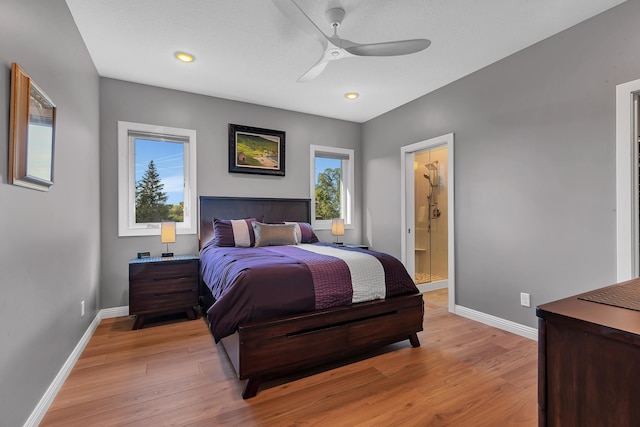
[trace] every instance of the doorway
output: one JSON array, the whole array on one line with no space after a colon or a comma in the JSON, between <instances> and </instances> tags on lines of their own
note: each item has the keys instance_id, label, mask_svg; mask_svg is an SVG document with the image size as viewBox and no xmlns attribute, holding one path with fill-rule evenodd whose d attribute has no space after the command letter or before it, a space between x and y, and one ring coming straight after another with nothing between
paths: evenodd
<instances>
[{"instance_id":1,"label":"doorway","mask_svg":"<svg viewBox=\"0 0 640 427\"><path fill-rule=\"evenodd\" d=\"M447 288L448 270L448 251L447 214L448 210L447 195L448 180L446 167L447 163L447 148L445 144L414 153L414 236L415 242L414 253L415 259L414 266L414 279L417 285L422 285L423 290Z\"/></svg>"},{"instance_id":2,"label":"doorway","mask_svg":"<svg viewBox=\"0 0 640 427\"><path fill-rule=\"evenodd\" d=\"M448 310L453 313L455 308L454 251L453 166L453 133L406 146L401 148L402 164L402 187L401 191L402 221L402 260L421 292L443 289L448 293Z\"/></svg>"},{"instance_id":3,"label":"doorway","mask_svg":"<svg viewBox=\"0 0 640 427\"><path fill-rule=\"evenodd\" d=\"M639 161L640 123L640 79L616 86L616 211L617 237L616 241L617 249L616 259L617 269L617 281L621 282L638 277L640 270L640 197L638 190L640 179Z\"/></svg>"}]
</instances>

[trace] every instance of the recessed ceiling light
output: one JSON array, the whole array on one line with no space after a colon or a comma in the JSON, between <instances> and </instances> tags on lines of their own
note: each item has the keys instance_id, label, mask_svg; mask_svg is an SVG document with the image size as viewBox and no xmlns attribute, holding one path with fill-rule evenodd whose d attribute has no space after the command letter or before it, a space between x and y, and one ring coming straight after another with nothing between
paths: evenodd
<instances>
[{"instance_id":1,"label":"recessed ceiling light","mask_svg":"<svg viewBox=\"0 0 640 427\"><path fill-rule=\"evenodd\" d=\"M194 57L193 55L183 52L176 52L175 55L176 58L181 61L186 63L193 62L195 58Z\"/></svg>"},{"instance_id":2,"label":"recessed ceiling light","mask_svg":"<svg viewBox=\"0 0 640 427\"><path fill-rule=\"evenodd\" d=\"M349 92L351 93L347 93L343 96L346 96L344 97L350 100L354 100L358 98L359 96L359 94L354 92Z\"/></svg>"}]
</instances>

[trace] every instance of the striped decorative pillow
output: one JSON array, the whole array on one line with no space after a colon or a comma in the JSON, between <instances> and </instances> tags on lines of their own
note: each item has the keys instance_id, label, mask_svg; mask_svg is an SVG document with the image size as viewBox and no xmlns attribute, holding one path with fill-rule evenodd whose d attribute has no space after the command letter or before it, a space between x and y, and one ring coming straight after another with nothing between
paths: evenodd
<instances>
[{"instance_id":1,"label":"striped decorative pillow","mask_svg":"<svg viewBox=\"0 0 640 427\"><path fill-rule=\"evenodd\" d=\"M262 222L262 217L251 218L232 220L225 220L214 218L213 222L214 234L212 241L213 245L221 247L251 247L255 245L255 234L252 226L252 222Z\"/></svg>"},{"instance_id":2,"label":"striped decorative pillow","mask_svg":"<svg viewBox=\"0 0 640 427\"><path fill-rule=\"evenodd\" d=\"M296 234L298 243L313 243L320 242L314 231L312 227L309 223L301 222L283 222L286 224L295 224Z\"/></svg>"}]
</instances>

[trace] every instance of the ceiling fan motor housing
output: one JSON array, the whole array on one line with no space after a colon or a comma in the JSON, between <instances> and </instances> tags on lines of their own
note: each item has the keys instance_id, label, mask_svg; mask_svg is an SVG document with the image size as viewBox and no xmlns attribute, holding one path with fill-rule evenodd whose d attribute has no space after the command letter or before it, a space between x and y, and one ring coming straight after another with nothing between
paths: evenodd
<instances>
[{"instance_id":1,"label":"ceiling fan motor housing","mask_svg":"<svg viewBox=\"0 0 640 427\"><path fill-rule=\"evenodd\" d=\"M345 9L338 7L332 8L326 11L325 15L327 19L333 28L338 28L341 24L344 18L345 14Z\"/></svg>"}]
</instances>

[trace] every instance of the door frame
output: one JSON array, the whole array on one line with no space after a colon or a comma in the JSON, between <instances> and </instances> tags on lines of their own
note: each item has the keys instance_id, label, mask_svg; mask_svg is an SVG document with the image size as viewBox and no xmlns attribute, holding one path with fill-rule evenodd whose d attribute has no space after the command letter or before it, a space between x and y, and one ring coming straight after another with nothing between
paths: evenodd
<instances>
[{"instance_id":1,"label":"door frame","mask_svg":"<svg viewBox=\"0 0 640 427\"><path fill-rule=\"evenodd\" d=\"M409 160L413 171L413 157L416 152L440 146L446 146L447 150L448 212L448 288L448 308L449 312L455 313L455 245L454 232L455 228L454 217L454 133L440 136L401 147L401 260L406 268L409 264L408 257L415 247L415 233L408 230L408 221L414 226L414 214L415 198L413 190L413 172L409 177L407 164ZM415 276L415 269L407 270Z\"/></svg>"},{"instance_id":2,"label":"door frame","mask_svg":"<svg viewBox=\"0 0 640 427\"><path fill-rule=\"evenodd\" d=\"M616 262L617 281L621 282L637 277L639 273L639 225L638 162L638 94L640 94L640 79L616 86L616 234L616 247L617 251Z\"/></svg>"}]
</instances>

